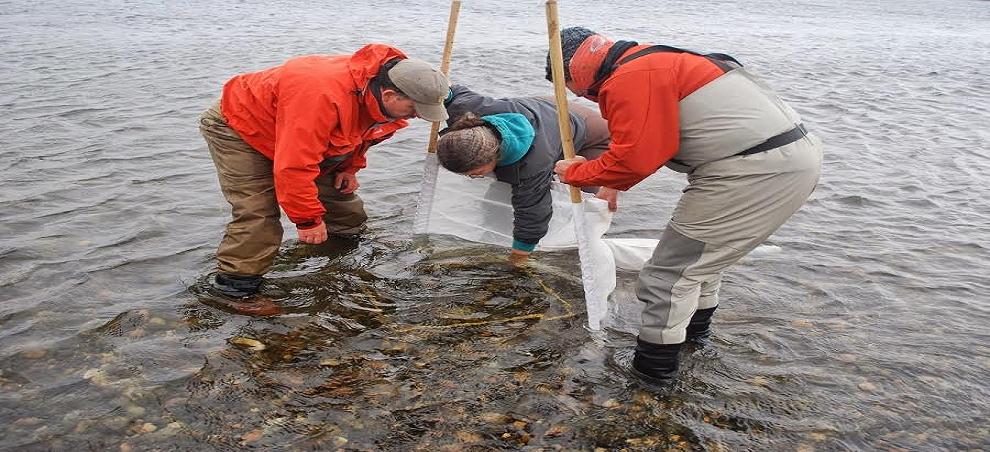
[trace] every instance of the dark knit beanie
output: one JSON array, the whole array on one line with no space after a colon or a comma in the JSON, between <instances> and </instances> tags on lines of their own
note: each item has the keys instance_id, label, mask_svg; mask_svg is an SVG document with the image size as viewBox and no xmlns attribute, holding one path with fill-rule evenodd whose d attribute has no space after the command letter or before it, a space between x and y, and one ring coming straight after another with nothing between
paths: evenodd
<instances>
[{"instance_id":1,"label":"dark knit beanie","mask_svg":"<svg viewBox=\"0 0 990 452\"><path fill-rule=\"evenodd\" d=\"M561 44L562 50L565 81L571 81L571 76L569 69L570 62L577 50L587 38L598 33L583 27L569 27L561 30ZM546 60L546 79L552 82L552 68L550 60L550 53L548 52Z\"/></svg>"}]
</instances>

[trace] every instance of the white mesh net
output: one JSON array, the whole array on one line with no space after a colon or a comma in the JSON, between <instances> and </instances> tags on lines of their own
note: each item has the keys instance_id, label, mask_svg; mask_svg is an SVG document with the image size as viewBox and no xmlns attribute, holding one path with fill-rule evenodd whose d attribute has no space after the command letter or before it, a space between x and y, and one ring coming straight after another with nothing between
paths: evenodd
<instances>
[{"instance_id":1,"label":"white mesh net","mask_svg":"<svg viewBox=\"0 0 990 452\"><path fill-rule=\"evenodd\" d=\"M658 241L649 239L611 239L602 237L609 229L612 217L605 202L585 193L583 204L571 204L566 184L552 183L554 210L547 235L539 242L538 250L549 251L579 248L583 282L588 313L589 328L599 331L608 311L607 301L616 285L616 268L639 271L652 254ZM435 187L436 196L430 212L427 233L448 234L472 241L509 247L512 241L513 210L511 204L511 185L492 179L473 180L445 171L440 170ZM578 230L585 231L579 245Z\"/></svg>"}]
</instances>

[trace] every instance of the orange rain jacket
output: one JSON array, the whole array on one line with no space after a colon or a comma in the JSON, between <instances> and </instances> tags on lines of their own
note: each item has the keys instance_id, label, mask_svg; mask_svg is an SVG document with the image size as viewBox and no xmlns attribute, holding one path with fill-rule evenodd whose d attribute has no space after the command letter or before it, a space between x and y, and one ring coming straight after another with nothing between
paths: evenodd
<instances>
[{"instance_id":1,"label":"orange rain jacket","mask_svg":"<svg viewBox=\"0 0 990 452\"><path fill-rule=\"evenodd\" d=\"M365 166L368 147L390 137L397 130L407 126L406 120L393 120L382 113L368 85L383 64L395 58L407 58L400 50L383 44L369 44L350 55L334 56L316 55L293 58L278 66L264 70L235 76L224 85L220 109L228 123L244 141L273 161L274 182L277 200L291 221L306 228L318 226L325 212L314 181L321 174L320 163L326 159L343 160L333 171L355 173Z\"/></svg>"},{"instance_id":2,"label":"orange rain jacket","mask_svg":"<svg viewBox=\"0 0 990 452\"><path fill-rule=\"evenodd\" d=\"M566 183L577 186L605 186L622 190L627 190L656 171L678 153L680 140L679 127L679 101L725 72L705 57L686 53L658 52L637 58L619 66L602 84L599 91L598 102L602 115L608 122L611 141L608 151L595 160L571 165L564 176ZM649 46L639 45L628 49L619 60Z\"/></svg>"}]
</instances>

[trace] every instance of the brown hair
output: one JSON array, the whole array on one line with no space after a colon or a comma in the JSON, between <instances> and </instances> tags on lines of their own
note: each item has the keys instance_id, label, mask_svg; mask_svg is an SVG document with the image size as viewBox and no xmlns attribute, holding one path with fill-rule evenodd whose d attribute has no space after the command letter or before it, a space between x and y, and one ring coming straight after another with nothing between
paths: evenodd
<instances>
[{"instance_id":1,"label":"brown hair","mask_svg":"<svg viewBox=\"0 0 990 452\"><path fill-rule=\"evenodd\" d=\"M501 139L497 132L491 125L472 113L466 113L449 127L440 132L441 137L438 142L437 155L440 164L449 171L462 174L495 161L499 158L499 152Z\"/></svg>"}]
</instances>

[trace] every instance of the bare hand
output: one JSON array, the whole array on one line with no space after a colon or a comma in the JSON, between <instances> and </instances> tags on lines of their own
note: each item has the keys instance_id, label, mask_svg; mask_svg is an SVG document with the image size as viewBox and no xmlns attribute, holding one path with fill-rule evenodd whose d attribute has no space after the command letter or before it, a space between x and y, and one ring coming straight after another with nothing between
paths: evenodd
<instances>
[{"instance_id":1,"label":"bare hand","mask_svg":"<svg viewBox=\"0 0 990 452\"><path fill-rule=\"evenodd\" d=\"M530 252L514 249L512 249L508 259L510 264L518 268L525 266L530 256Z\"/></svg>"},{"instance_id":2,"label":"bare hand","mask_svg":"<svg viewBox=\"0 0 990 452\"><path fill-rule=\"evenodd\" d=\"M574 158L562 160L556 162L554 168L554 172L559 176L560 180L566 183L565 175L570 166L576 163L582 163L587 161L586 157L580 156L575 156Z\"/></svg>"},{"instance_id":3,"label":"bare hand","mask_svg":"<svg viewBox=\"0 0 990 452\"><path fill-rule=\"evenodd\" d=\"M360 185L355 174L345 172L341 172L336 174L334 183L334 187L342 194L347 194L352 193L358 189Z\"/></svg>"},{"instance_id":4,"label":"bare hand","mask_svg":"<svg viewBox=\"0 0 990 452\"><path fill-rule=\"evenodd\" d=\"M314 244L320 244L327 240L328 235L325 223L322 223L317 226L309 229L301 230L297 230L298 234L299 240L305 243Z\"/></svg>"},{"instance_id":5,"label":"bare hand","mask_svg":"<svg viewBox=\"0 0 990 452\"><path fill-rule=\"evenodd\" d=\"M618 190L606 187L600 187L599 191L595 196L596 198L604 200L608 202L608 207L610 212L617 212L617 206Z\"/></svg>"}]
</instances>

